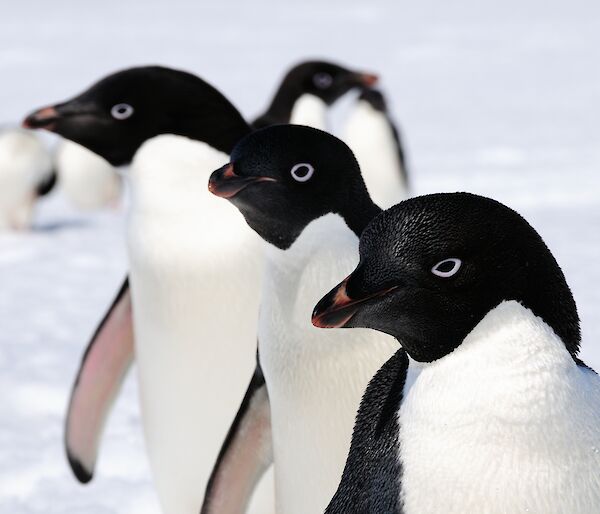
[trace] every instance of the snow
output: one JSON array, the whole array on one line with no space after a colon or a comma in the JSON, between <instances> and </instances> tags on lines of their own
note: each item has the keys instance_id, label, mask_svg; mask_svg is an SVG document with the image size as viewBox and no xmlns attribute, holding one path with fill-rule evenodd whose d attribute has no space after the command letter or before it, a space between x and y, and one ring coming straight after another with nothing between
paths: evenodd
<instances>
[{"instance_id":1,"label":"snow","mask_svg":"<svg viewBox=\"0 0 600 514\"><path fill-rule=\"evenodd\" d=\"M562 267L577 299L583 327L583 359L600 370L600 174L600 54L600 4L595 0L510 0L486 3L479 0L351 3L346 0L287 2L272 0L203 2L165 1L43 2L23 0L4 4L0 24L0 123L17 121L33 108L71 96L105 73L131 65L159 63L195 71L221 89L250 117L260 111L270 97L274 84L288 65L306 57L325 56L362 69L379 71L404 131L415 193L467 190L496 198L521 212L541 233ZM130 514L158 512L143 448L135 386L131 376L110 420L95 480L89 486L79 486L68 470L62 449L63 419L69 391L86 342L118 288L126 269L122 211L82 215L72 210L58 193L40 203L35 230L28 234L0 234L0 513L18 514L43 513ZM344 102L335 119L343 116Z\"/></svg>"}]
</instances>

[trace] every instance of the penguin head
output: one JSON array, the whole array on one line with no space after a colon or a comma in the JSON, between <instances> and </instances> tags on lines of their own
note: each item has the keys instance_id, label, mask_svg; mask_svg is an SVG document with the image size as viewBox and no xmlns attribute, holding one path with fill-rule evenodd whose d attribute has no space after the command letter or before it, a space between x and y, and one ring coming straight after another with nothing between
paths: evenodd
<instances>
[{"instance_id":1,"label":"penguin head","mask_svg":"<svg viewBox=\"0 0 600 514\"><path fill-rule=\"evenodd\" d=\"M297 65L288 72L281 85L281 90L288 90L298 96L302 94L311 94L323 100L326 104L330 105L353 89L370 87L377 83L378 77L371 73L354 71L333 63L324 61L307 61Z\"/></svg>"},{"instance_id":2,"label":"penguin head","mask_svg":"<svg viewBox=\"0 0 600 514\"><path fill-rule=\"evenodd\" d=\"M577 354L580 340L579 321L574 300L560 268L541 238L519 214L494 200L466 193L428 195L407 200L376 216L362 234L360 242L360 262L355 270L316 305L313 315L313 325L324 328L341 327L363 327L376 329L396 337L411 357L418 361L431 362L451 353L489 312L503 301L516 300L544 320L561 339L573 357Z\"/></svg>"},{"instance_id":3,"label":"penguin head","mask_svg":"<svg viewBox=\"0 0 600 514\"><path fill-rule=\"evenodd\" d=\"M288 248L312 220L331 212L351 215L354 208L360 210L361 204L372 205L362 178L359 167L351 151L342 141L327 133L313 128L295 125L276 125L252 133L238 143L231 154L231 162L211 175L208 188L213 194L230 200L241 212L250 226L266 241L282 249Z\"/></svg>"},{"instance_id":4,"label":"penguin head","mask_svg":"<svg viewBox=\"0 0 600 514\"><path fill-rule=\"evenodd\" d=\"M28 128L44 128L82 145L115 165L128 164L144 141L160 134L170 133L191 137L211 143L217 149L228 152L235 142L229 133L239 126L247 126L235 108L214 88L196 76L182 71L156 66L126 69L107 76L79 95L67 101L40 109L30 114L22 124Z\"/></svg>"}]
</instances>

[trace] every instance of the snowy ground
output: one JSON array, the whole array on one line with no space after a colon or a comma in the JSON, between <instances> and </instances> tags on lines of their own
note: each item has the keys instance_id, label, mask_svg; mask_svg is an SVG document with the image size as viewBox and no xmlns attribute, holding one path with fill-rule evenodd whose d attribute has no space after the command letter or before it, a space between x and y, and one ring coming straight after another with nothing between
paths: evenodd
<instances>
[{"instance_id":1,"label":"snowy ground","mask_svg":"<svg viewBox=\"0 0 600 514\"><path fill-rule=\"evenodd\" d=\"M416 193L467 190L495 197L522 212L541 233L562 266L577 299L583 327L583 359L600 370L600 156L600 3L596 0L557 1L548 0L376 2L356 4L310 0L296 3L259 0L238 4L230 1L200 2L82 2L21 0L3 6L0 27L0 123L17 120L34 107L70 96L106 72L133 64L160 63L196 71L223 90L249 116L261 110L284 67L306 56L324 56L380 73L403 126ZM58 194L40 204L36 230L26 235L0 235L0 513L152 514L157 509L143 450L134 382L129 380L109 425L96 479L87 488L77 484L69 473L62 452L62 422L69 390L87 339L116 290L125 271L122 213L84 215L72 211Z\"/></svg>"}]
</instances>

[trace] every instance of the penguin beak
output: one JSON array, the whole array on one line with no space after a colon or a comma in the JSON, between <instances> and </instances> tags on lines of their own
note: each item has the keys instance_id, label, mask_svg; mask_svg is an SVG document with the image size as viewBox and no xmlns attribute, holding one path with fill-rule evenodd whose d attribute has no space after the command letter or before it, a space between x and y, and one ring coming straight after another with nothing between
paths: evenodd
<instances>
[{"instance_id":1,"label":"penguin beak","mask_svg":"<svg viewBox=\"0 0 600 514\"><path fill-rule=\"evenodd\" d=\"M47 106L37 110L27 116L22 123L23 128L32 129L44 129L55 132L60 129L59 125L68 120L78 120L79 122L86 117L96 117L98 110L94 103L82 101L78 98L50 106Z\"/></svg>"},{"instance_id":2,"label":"penguin beak","mask_svg":"<svg viewBox=\"0 0 600 514\"><path fill-rule=\"evenodd\" d=\"M359 298L351 298L347 292L347 282L353 276L351 275L342 282L319 301L314 310L312 316L312 323L315 327L322 328L341 328L347 326L347 324L363 306L367 302L375 298L383 296L396 289L396 286Z\"/></svg>"},{"instance_id":3,"label":"penguin beak","mask_svg":"<svg viewBox=\"0 0 600 514\"><path fill-rule=\"evenodd\" d=\"M62 117L55 106L49 106L37 110L26 117L22 123L23 128L32 129L36 129L43 128L52 131L55 127L57 121Z\"/></svg>"},{"instance_id":4,"label":"penguin beak","mask_svg":"<svg viewBox=\"0 0 600 514\"><path fill-rule=\"evenodd\" d=\"M276 182L275 178L261 176L251 177L244 177L237 175L234 171L234 163L230 163L213 172L209 180L208 188L211 193L217 196L228 199L232 198L245 188L252 184L263 182Z\"/></svg>"},{"instance_id":5,"label":"penguin beak","mask_svg":"<svg viewBox=\"0 0 600 514\"><path fill-rule=\"evenodd\" d=\"M358 83L362 86L366 88L370 88L374 86L379 82L379 78L376 74L368 73L357 73L356 75Z\"/></svg>"}]
</instances>

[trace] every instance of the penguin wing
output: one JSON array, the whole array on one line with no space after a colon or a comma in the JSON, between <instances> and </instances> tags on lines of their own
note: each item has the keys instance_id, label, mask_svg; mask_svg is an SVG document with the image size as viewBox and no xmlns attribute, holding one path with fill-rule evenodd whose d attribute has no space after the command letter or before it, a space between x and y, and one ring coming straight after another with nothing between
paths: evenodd
<instances>
[{"instance_id":1,"label":"penguin wing","mask_svg":"<svg viewBox=\"0 0 600 514\"><path fill-rule=\"evenodd\" d=\"M201 514L238 514L246 511L254 489L262 476L272 463L271 415L268 394L263 374L257 357L257 365L240 408L225 440L207 486Z\"/></svg>"},{"instance_id":2,"label":"penguin wing","mask_svg":"<svg viewBox=\"0 0 600 514\"><path fill-rule=\"evenodd\" d=\"M100 439L108 413L134 357L133 330L131 301L128 278L126 278L112 305L97 329L84 354L71 395L66 422L65 443L68 460L75 475L80 482L87 483L92 479Z\"/></svg>"},{"instance_id":3,"label":"penguin wing","mask_svg":"<svg viewBox=\"0 0 600 514\"><path fill-rule=\"evenodd\" d=\"M400 167L400 173L405 185L407 190L410 190L410 186L407 167L406 158L403 145L401 136L398 128L390 119L390 125L392 130L392 134L395 141L397 150Z\"/></svg>"},{"instance_id":4,"label":"penguin wing","mask_svg":"<svg viewBox=\"0 0 600 514\"><path fill-rule=\"evenodd\" d=\"M380 369L370 382L362 399L355 423L351 446L340 484L326 511L326 514L356 514L360 513L383 514L401 513L400 496L400 478L399 447L397 414L401 401L408 368L408 359L404 350L400 349Z\"/></svg>"},{"instance_id":5,"label":"penguin wing","mask_svg":"<svg viewBox=\"0 0 600 514\"><path fill-rule=\"evenodd\" d=\"M43 178L38 184L36 188L36 196L40 197L44 196L51 192L55 186L57 182L57 173L54 169L52 172Z\"/></svg>"}]
</instances>

